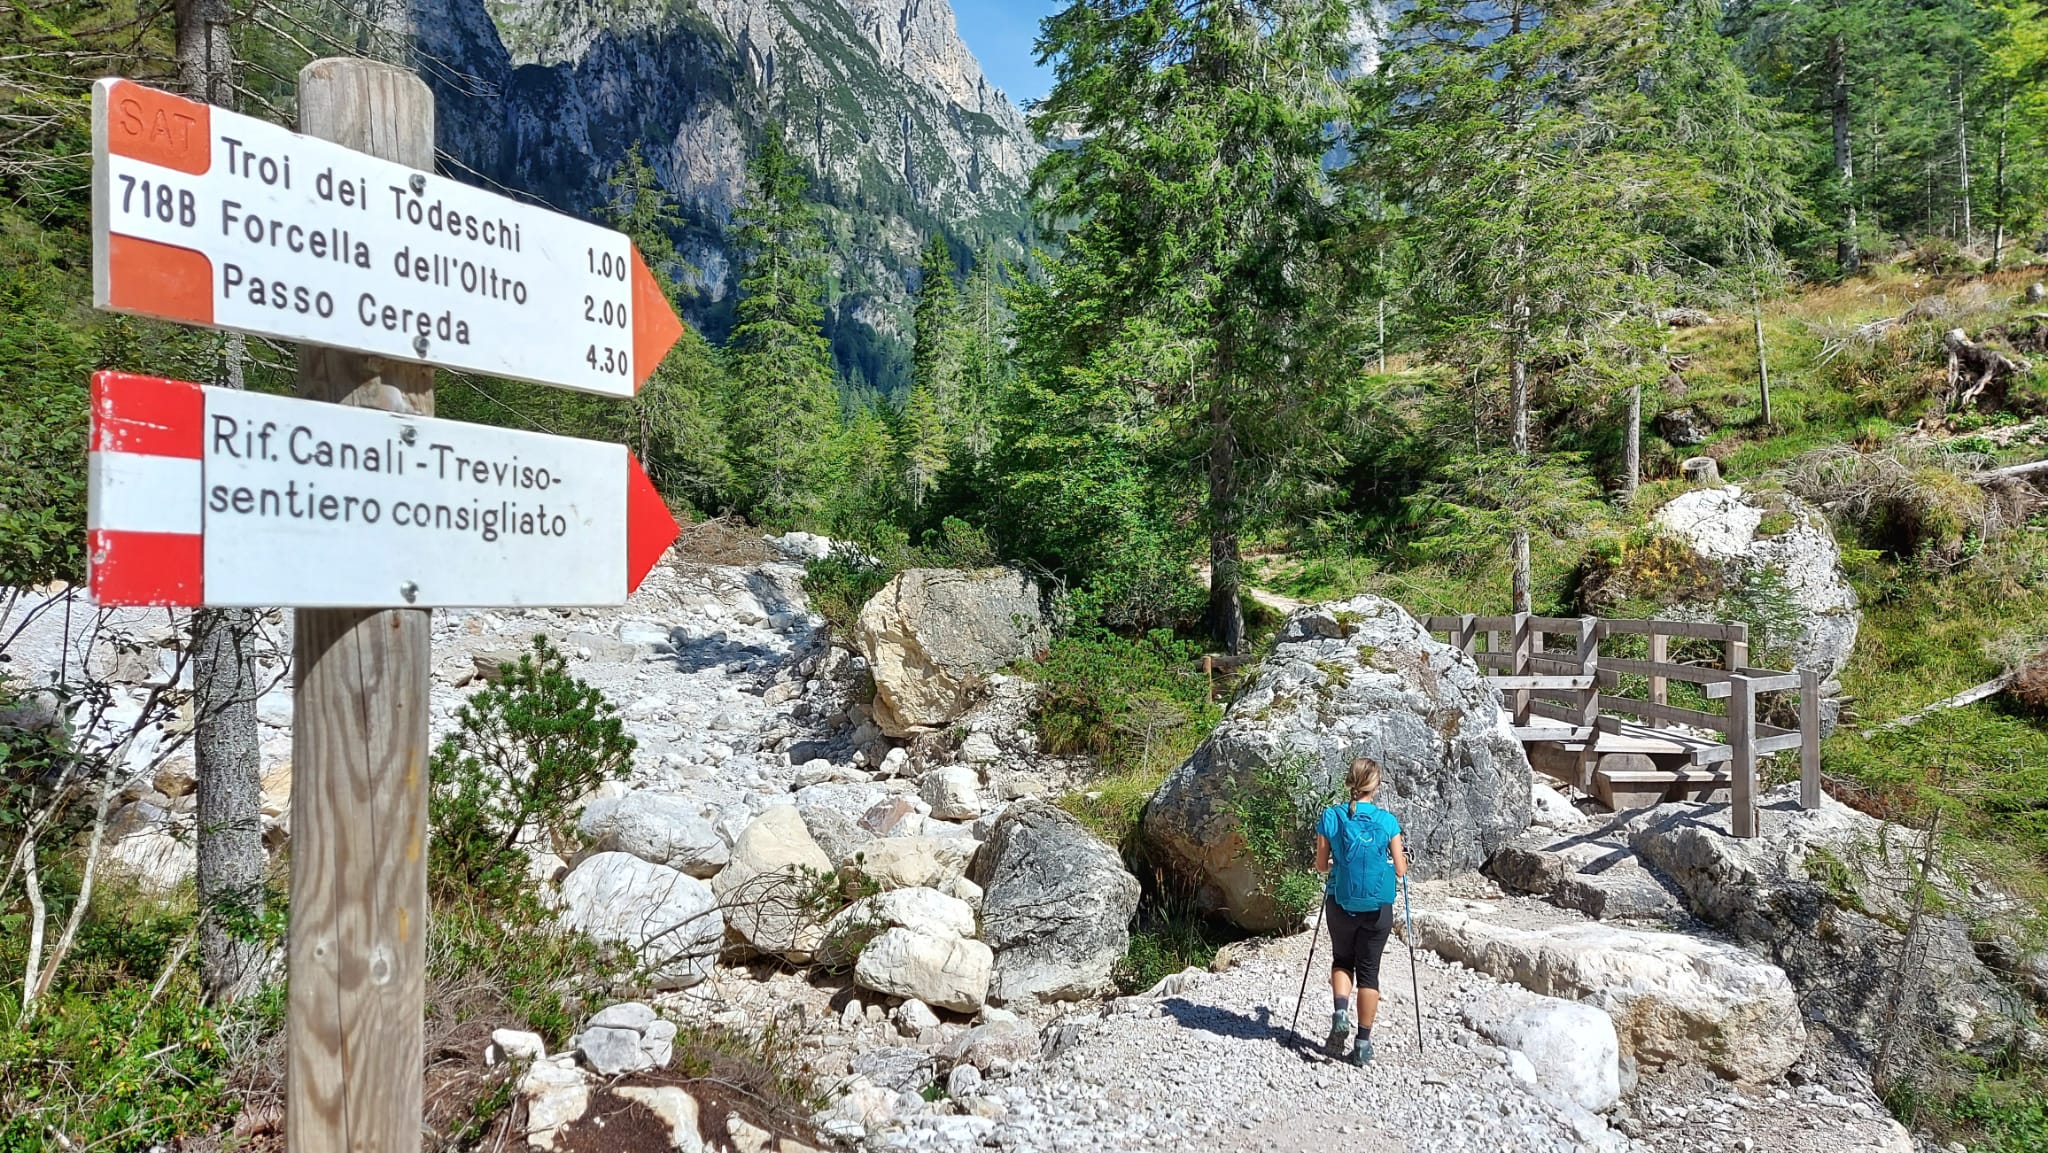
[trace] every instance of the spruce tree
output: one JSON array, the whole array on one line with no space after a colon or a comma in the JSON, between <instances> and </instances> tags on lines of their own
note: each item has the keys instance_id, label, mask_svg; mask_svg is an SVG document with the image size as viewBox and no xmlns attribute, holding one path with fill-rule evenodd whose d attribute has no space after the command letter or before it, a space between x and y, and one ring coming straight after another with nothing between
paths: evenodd
<instances>
[{"instance_id":1,"label":"spruce tree","mask_svg":"<svg viewBox=\"0 0 2048 1153\"><path fill-rule=\"evenodd\" d=\"M1212 641L1230 653L1241 647L1240 540L1272 480L1297 458L1286 443L1321 426L1306 414L1322 391L1302 366L1303 317L1318 306L1316 269L1343 220L1323 167L1331 148L1330 126L1349 118L1348 100L1338 75L1351 63L1351 6L1339 0L1200 0L1184 4L1078 0L1047 20L1038 49L1055 67L1055 87L1034 113L1038 130L1075 138L1076 147L1051 154L1037 174L1047 218L1073 224L1053 279L1067 330L1056 337L1074 366L1132 338L1137 328L1164 329L1142 383L1175 436L1183 483L1194 482L1212 570L1207 619Z\"/></svg>"},{"instance_id":2,"label":"spruce tree","mask_svg":"<svg viewBox=\"0 0 2048 1153\"><path fill-rule=\"evenodd\" d=\"M729 344L732 373L729 420L736 488L744 505L756 518L787 523L815 506L822 447L836 428L837 405L829 343L823 331L825 263L822 234L805 196L807 182L794 156L786 149L780 124L770 123L749 166L748 196L735 214L735 237L742 267L736 322Z\"/></svg>"}]
</instances>

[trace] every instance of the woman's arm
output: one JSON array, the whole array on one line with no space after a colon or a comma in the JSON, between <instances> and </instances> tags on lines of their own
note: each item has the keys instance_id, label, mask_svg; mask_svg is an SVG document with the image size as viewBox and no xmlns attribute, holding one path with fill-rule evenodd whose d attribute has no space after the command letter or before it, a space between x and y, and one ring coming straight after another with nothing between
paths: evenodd
<instances>
[{"instance_id":1,"label":"woman's arm","mask_svg":"<svg viewBox=\"0 0 2048 1153\"><path fill-rule=\"evenodd\" d=\"M1408 868L1402 836L1397 835L1390 841L1390 851L1397 878L1404 878Z\"/></svg>"},{"instance_id":2,"label":"woman's arm","mask_svg":"<svg viewBox=\"0 0 2048 1153\"><path fill-rule=\"evenodd\" d=\"M1330 848L1327 838L1319 833L1316 837L1315 862L1315 870L1319 873L1326 874L1330 872L1332 866Z\"/></svg>"}]
</instances>

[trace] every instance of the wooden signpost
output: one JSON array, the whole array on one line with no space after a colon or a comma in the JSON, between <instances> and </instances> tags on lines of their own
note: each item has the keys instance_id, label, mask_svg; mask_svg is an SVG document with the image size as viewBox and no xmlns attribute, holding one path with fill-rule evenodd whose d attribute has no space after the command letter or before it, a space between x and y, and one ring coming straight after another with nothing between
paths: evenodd
<instances>
[{"instance_id":1,"label":"wooden signpost","mask_svg":"<svg viewBox=\"0 0 2048 1153\"><path fill-rule=\"evenodd\" d=\"M94 86L95 302L105 309L298 341L299 401L114 373L96 377L89 504L91 590L103 603L295 606L293 760L286 1139L289 1153L416 1153L421 1133L431 606L620 604L677 535L675 522L623 447L432 420L435 364L617 396L632 396L682 331L680 321L624 235L434 175L433 96L412 72L364 60L327 59L299 74L301 134L116 78Z\"/></svg>"}]
</instances>

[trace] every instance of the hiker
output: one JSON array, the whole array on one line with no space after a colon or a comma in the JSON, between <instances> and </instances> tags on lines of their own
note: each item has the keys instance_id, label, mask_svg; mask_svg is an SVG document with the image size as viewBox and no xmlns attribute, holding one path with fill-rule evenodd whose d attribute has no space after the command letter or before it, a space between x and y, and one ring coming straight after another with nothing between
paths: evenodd
<instances>
[{"instance_id":1,"label":"hiker","mask_svg":"<svg viewBox=\"0 0 2048 1153\"><path fill-rule=\"evenodd\" d=\"M1391 814L1372 803L1383 777L1378 762L1361 756L1352 762L1346 775L1350 802L1332 805L1322 813L1317 827L1315 868L1328 875L1325 912L1333 951L1331 976L1333 1018L1325 1050L1331 1057L1341 1058L1352 1026L1350 1007L1354 988L1358 997L1357 1035L1350 1062L1363 1066L1374 1056L1370 1036L1380 1002L1379 979L1381 957L1392 930L1398 883L1408 869L1399 823Z\"/></svg>"}]
</instances>

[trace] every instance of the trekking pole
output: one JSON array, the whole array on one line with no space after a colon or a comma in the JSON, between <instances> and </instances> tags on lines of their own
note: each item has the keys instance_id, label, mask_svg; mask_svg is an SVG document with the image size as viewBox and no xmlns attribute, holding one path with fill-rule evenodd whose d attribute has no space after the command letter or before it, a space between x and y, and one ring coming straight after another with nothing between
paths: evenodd
<instances>
[{"instance_id":1,"label":"trekking pole","mask_svg":"<svg viewBox=\"0 0 2048 1153\"><path fill-rule=\"evenodd\" d=\"M1319 901L1317 905L1317 913L1314 927L1312 931L1309 953L1305 963L1301 987L1297 1000L1297 1006L1290 1027L1290 1034L1298 1037L1298 1028L1299 1016L1305 1000L1305 991L1313 965L1316 946L1323 917L1324 902Z\"/></svg>"},{"instance_id":2,"label":"trekking pole","mask_svg":"<svg viewBox=\"0 0 2048 1153\"><path fill-rule=\"evenodd\" d=\"M1421 988L1419 980L1419 970L1416 958L1412 913L1412 904L1409 898L1409 886L1407 876L1401 877L1405 919L1407 927L1406 939L1411 958L1411 974L1418 1040L1418 1055L1423 1051L1423 1033L1421 1007Z\"/></svg>"}]
</instances>

